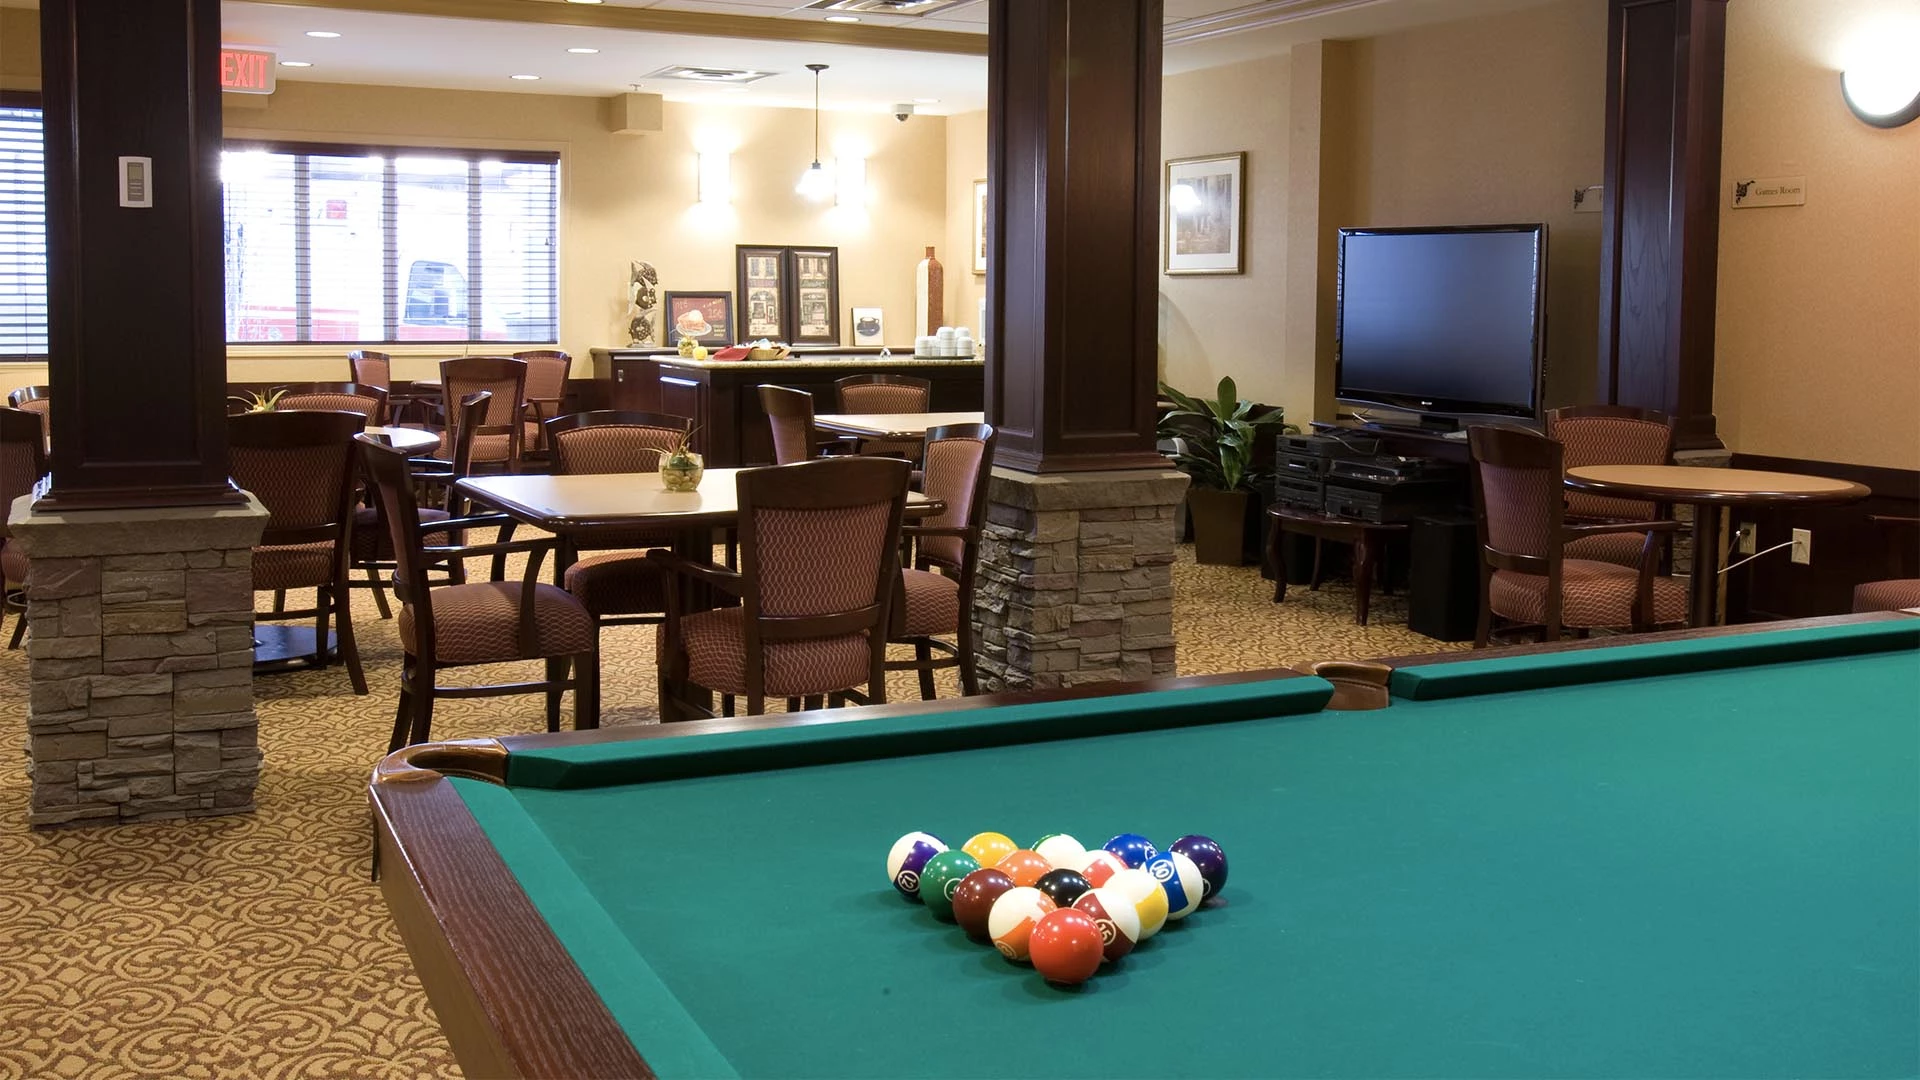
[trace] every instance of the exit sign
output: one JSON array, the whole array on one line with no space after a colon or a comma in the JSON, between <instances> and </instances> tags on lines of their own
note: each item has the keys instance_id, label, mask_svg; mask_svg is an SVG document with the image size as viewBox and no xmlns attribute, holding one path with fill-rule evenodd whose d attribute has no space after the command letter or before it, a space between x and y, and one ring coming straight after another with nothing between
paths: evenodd
<instances>
[{"instance_id":1,"label":"exit sign","mask_svg":"<svg viewBox=\"0 0 1920 1080\"><path fill-rule=\"evenodd\" d=\"M275 88L275 53L268 51L249 49L227 48L220 52L220 81L223 91L250 94L271 94Z\"/></svg>"}]
</instances>

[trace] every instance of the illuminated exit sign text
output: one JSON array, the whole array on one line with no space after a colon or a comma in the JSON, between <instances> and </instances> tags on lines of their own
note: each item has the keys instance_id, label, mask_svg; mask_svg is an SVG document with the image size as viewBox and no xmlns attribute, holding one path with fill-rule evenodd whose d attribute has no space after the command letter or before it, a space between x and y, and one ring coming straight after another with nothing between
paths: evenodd
<instances>
[{"instance_id":1,"label":"illuminated exit sign text","mask_svg":"<svg viewBox=\"0 0 1920 1080\"><path fill-rule=\"evenodd\" d=\"M223 91L252 94L271 94L275 88L275 54L268 51L245 49L222 49L220 56L220 81Z\"/></svg>"}]
</instances>

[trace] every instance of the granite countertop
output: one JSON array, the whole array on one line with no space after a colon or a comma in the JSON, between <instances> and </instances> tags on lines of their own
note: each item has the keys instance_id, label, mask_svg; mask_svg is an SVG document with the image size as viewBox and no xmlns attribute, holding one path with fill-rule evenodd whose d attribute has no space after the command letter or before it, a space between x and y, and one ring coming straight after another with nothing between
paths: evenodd
<instances>
[{"instance_id":1,"label":"granite countertop","mask_svg":"<svg viewBox=\"0 0 1920 1080\"><path fill-rule=\"evenodd\" d=\"M897 366L918 367L961 366L984 366L984 361L979 358L918 358L908 354L898 354L888 357L869 355L841 356L803 355L774 360L693 360L670 354L651 358L661 364L709 370L748 369L787 369L817 367Z\"/></svg>"}]
</instances>

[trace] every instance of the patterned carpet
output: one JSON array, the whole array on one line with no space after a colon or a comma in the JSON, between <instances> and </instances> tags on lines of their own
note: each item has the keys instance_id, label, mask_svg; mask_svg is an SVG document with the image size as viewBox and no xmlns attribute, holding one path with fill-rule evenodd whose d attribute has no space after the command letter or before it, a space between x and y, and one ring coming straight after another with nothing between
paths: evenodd
<instances>
[{"instance_id":1,"label":"patterned carpet","mask_svg":"<svg viewBox=\"0 0 1920 1080\"><path fill-rule=\"evenodd\" d=\"M119 1076L416 1078L459 1074L368 872L369 820L363 787L390 729L401 652L392 624L378 619L369 593L358 592L354 614L372 695L351 697L343 668L263 678L256 685L265 767L255 815L201 821L35 833L24 824L28 792L23 752L0 764L0 1077L106 1078ZM1295 588L1284 605L1270 604L1271 586L1248 569L1195 566L1185 548L1176 570L1175 626L1183 675L1449 648L1407 630L1401 598L1375 598L1371 628L1353 625L1351 590L1335 582L1314 593ZM603 641L606 723L654 723L652 627L609 628ZM543 730L538 697L443 702L436 710L436 736L455 737ZM24 653L0 651L0 746L23 747L26 700ZM896 697L913 696L909 673L890 688Z\"/></svg>"}]
</instances>

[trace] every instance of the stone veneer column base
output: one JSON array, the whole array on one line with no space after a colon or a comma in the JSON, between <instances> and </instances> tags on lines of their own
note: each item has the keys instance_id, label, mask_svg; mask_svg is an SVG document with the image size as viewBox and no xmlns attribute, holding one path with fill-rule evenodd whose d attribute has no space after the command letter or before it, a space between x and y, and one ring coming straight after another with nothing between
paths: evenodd
<instances>
[{"instance_id":1,"label":"stone veneer column base","mask_svg":"<svg viewBox=\"0 0 1920 1080\"><path fill-rule=\"evenodd\" d=\"M29 820L33 825L105 824L251 812L261 758L252 699L253 551L269 515L250 495L248 505L228 508L194 507L34 513L28 496L13 503L8 528L31 561L27 584L29 681L28 746L32 785Z\"/></svg>"},{"instance_id":2,"label":"stone veneer column base","mask_svg":"<svg viewBox=\"0 0 1920 1080\"><path fill-rule=\"evenodd\" d=\"M996 467L991 476L973 618L980 680L983 691L1063 687L1095 682L1172 676L1176 672L1172 612L1175 511L1183 499L1189 478L1172 470L1032 474Z\"/></svg>"}]
</instances>

